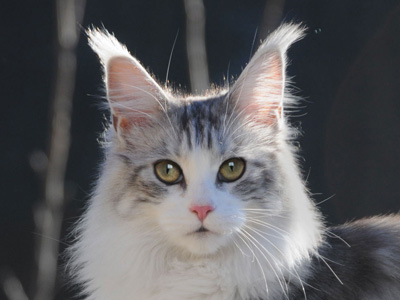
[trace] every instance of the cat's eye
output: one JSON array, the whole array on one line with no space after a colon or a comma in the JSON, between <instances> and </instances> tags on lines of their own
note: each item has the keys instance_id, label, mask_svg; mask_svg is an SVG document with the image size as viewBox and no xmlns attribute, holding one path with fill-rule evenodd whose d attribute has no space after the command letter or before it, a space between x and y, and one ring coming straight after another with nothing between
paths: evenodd
<instances>
[{"instance_id":1,"label":"cat's eye","mask_svg":"<svg viewBox=\"0 0 400 300\"><path fill-rule=\"evenodd\" d=\"M243 159L239 158L231 158L222 163L219 170L218 177L219 180L225 182L232 182L239 179L243 174L245 170L245 162Z\"/></svg>"},{"instance_id":2,"label":"cat's eye","mask_svg":"<svg viewBox=\"0 0 400 300\"><path fill-rule=\"evenodd\" d=\"M179 183L182 179L183 178L181 169L180 169L179 165L169 160L161 160L163 161L159 161L154 164L154 171L157 178L161 181L167 184L174 184Z\"/></svg>"}]
</instances>

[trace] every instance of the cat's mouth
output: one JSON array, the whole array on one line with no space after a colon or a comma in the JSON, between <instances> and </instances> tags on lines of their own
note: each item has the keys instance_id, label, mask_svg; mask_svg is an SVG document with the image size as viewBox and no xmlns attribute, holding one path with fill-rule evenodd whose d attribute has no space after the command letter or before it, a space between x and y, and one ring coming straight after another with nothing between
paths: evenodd
<instances>
[{"instance_id":1,"label":"cat's mouth","mask_svg":"<svg viewBox=\"0 0 400 300\"><path fill-rule=\"evenodd\" d=\"M209 232L209 230L202 225L200 228L195 231L195 233L202 233Z\"/></svg>"},{"instance_id":2,"label":"cat's mouth","mask_svg":"<svg viewBox=\"0 0 400 300\"><path fill-rule=\"evenodd\" d=\"M215 232L214 232L203 225L202 224L199 228L189 233L188 235L196 237L206 237L215 234Z\"/></svg>"},{"instance_id":3,"label":"cat's mouth","mask_svg":"<svg viewBox=\"0 0 400 300\"><path fill-rule=\"evenodd\" d=\"M211 231L204 226L203 225L201 226L196 230L191 233L191 235L198 236L198 237L202 236L206 236L211 233L213 232Z\"/></svg>"}]
</instances>

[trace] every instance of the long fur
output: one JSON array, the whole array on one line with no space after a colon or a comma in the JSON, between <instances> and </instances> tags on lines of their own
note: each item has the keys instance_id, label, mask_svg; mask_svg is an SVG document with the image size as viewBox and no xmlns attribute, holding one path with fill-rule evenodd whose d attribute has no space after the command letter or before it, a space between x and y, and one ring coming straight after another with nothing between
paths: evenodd
<instances>
[{"instance_id":1,"label":"long fur","mask_svg":"<svg viewBox=\"0 0 400 300\"><path fill-rule=\"evenodd\" d=\"M380 259L361 261L359 267L366 263L380 266L379 276L392 279L385 282L386 299L393 299L399 288L394 282L399 279L399 227L398 217L375 219L326 231L319 213L310 199L298 169L295 153L290 141L294 131L286 121L285 107L290 106L293 98L288 91L285 72L287 48L303 36L302 26L288 24L280 27L263 43L231 89L212 93L201 98L175 96L162 88L113 36L107 32L95 29L88 31L90 44L99 57L104 67L108 99L113 115L114 127L110 128L104 165L87 210L76 228L77 241L70 250L69 270L75 281L80 285L87 300L170 299L307 299L327 299L347 285L358 285L349 277L339 263L351 264L354 254L338 236L349 237L349 243L361 239L358 250ZM184 178L181 184L167 185L157 179L154 173L154 163L163 159L171 160L180 165ZM246 161L246 171L239 180L229 183L219 182L216 176L222 163L233 157L240 157ZM202 223L190 209L194 205L212 205L214 209ZM376 299L362 290L353 298L344 293L342 297L331 299ZM376 240L374 251L368 251L362 241L368 235ZM204 234L196 232L201 224L210 231ZM320 277L323 284L319 289Z\"/></svg>"}]
</instances>

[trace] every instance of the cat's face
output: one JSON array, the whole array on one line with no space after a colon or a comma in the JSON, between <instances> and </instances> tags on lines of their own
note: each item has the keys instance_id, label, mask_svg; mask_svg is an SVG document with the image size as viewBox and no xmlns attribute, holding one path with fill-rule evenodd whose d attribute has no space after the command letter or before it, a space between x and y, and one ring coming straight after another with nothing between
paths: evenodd
<instances>
[{"instance_id":1,"label":"cat's face","mask_svg":"<svg viewBox=\"0 0 400 300\"><path fill-rule=\"evenodd\" d=\"M113 153L121 159L120 179L126 181L116 202L116 210L125 218L134 218L138 212L156 226L156 230L163 232L170 243L185 249L194 254L210 254L227 245L234 245L237 235L242 229L249 214L257 209L265 209L271 214L279 214L283 204L279 196L279 174L273 154L276 150L276 135L280 132L276 126L260 126L247 124L230 106L232 101L227 94L205 100L183 99L167 104L166 111L156 112L156 121L139 128L134 127L122 133L123 145Z\"/></svg>"},{"instance_id":2,"label":"cat's face","mask_svg":"<svg viewBox=\"0 0 400 300\"><path fill-rule=\"evenodd\" d=\"M285 204L282 194L282 176L276 156L285 137L285 121L283 115L285 80L285 52L290 43L301 36L297 28L287 27L287 34L292 38L285 40L278 36L272 36L269 42L262 45L236 82L229 90L213 93L200 99L178 97L160 87L139 63L113 36L97 31L89 32L91 46L99 55L105 68L105 83L113 118L112 141L108 168L112 169L114 181L107 184L113 195L110 203L122 222L137 219L141 220L173 247L184 249L191 254L204 255L211 254L225 247L233 247L241 240L253 243L245 233L267 227L259 218L269 217L270 227L275 218L283 217ZM285 223L284 217L278 222Z\"/></svg>"}]
</instances>

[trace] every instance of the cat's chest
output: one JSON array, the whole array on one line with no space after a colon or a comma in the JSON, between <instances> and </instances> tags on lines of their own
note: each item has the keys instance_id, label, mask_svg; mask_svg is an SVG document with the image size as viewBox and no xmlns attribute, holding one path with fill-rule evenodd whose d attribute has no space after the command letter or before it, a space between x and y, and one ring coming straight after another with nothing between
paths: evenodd
<instances>
[{"instance_id":1,"label":"cat's chest","mask_svg":"<svg viewBox=\"0 0 400 300\"><path fill-rule=\"evenodd\" d=\"M267 291L263 276L254 270L254 266L251 262L240 259L229 258L225 257L225 259L215 260L205 260L198 262L192 262L188 263L177 260L172 260L167 263L164 271L156 277L149 292L142 298L156 300L160 299L167 300L171 299L178 300L183 299L204 300L232 300L255 299L281 299L281 290L279 285L274 283L273 278L269 278L270 283Z\"/></svg>"},{"instance_id":2,"label":"cat's chest","mask_svg":"<svg viewBox=\"0 0 400 300\"><path fill-rule=\"evenodd\" d=\"M149 295L149 299L206 299L211 300L216 299L236 299L235 295L237 288L237 283L229 267L213 262L186 263L176 260L167 263L166 267L163 273L158 276L157 280L154 281L154 287Z\"/></svg>"}]
</instances>

